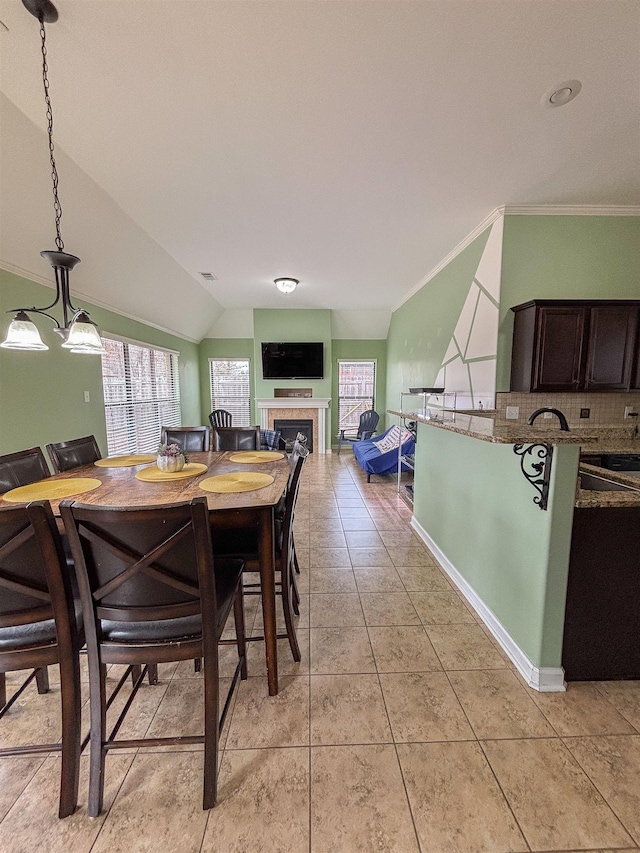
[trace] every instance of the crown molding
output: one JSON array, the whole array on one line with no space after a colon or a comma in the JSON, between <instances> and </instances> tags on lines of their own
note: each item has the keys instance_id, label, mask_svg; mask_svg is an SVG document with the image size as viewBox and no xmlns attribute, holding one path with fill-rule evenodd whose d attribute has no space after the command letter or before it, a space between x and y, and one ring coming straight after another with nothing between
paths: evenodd
<instances>
[{"instance_id":1,"label":"crown molding","mask_svg":"<svg viewBox=\"0 0 640 853\"><path fill-rule=\"evenodd\" d=\"M140 323L146 326L195 344L200 344L199 340L185 335L172 329L165 327L133 314L128 313L106 302L101 301L74 288L74 297L87 301L90 305L107 310L117 315ZM8 272L55 290L55 282L42 276L21 268L0 258L0 268Z\"/></svg>"},{"instance_id":2,"label":"crown molding","mask_svg":"<svg viewBox=\"0 0 640 853\"><path fill-rule=\"evenodd\" d=\"M640 206L602 205L506 205L498 209L502 211L504 215L563 216L640 216Z\"/></svg>"},{"instance_id":3,"label":"crown molding","mask_svg":"<svg viewBox=\"0 0 640 853\"><path fill-rule=\"evenodd\" d=\"M431 280L502 215L561 216L640 216L640 206L591 205L504 205L495 208L440 262L396 304L391 308L392 314L396 311Z\"/></svg>"}]
</instances>

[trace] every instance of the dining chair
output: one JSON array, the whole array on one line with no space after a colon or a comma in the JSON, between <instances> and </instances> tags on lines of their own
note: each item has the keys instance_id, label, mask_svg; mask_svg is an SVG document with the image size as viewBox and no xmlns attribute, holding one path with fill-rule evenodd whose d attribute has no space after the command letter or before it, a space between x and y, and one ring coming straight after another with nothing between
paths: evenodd
<instances>
[{"instance_id":1,"label":"dining chair","mask_svg":"<svg viewBox=\"0 0 640 853\"><path fill-rule=\"evenodd\" d=\"M48 444L46 448L54 468L55 473L61 473L81 466L90 464L101 458L101 454L95 438L92 434L78 439Z\"/></svg>"},{"instance_id":2,"label":"dining chair","mask_svg":"<svg viewBox=\"0 0 640 853\"><path fill-rule=\"evenodd\" d=\"M260 450L260 426L254 427L215 427L212 429L213 445L213 451L231 451Z\"/></svg>"},{"instance_id":3,"label":"dining chair","mask_svg":"<svg viewBox=\"0 0 640 853\"><path fill-rule=\"evenodd\" d=\"M187 452L205 452L210 450L211 438L211 431L209 426L194 426L192 427L161 427L161 444L168 444L174 443L179 445L181 449Z\"/></svg>"},{"instance_id":4,"label":"dining chair","mask_svg":"<svg viewBox=\"0 0 640 853\"><path fill-rule=\"evenodd\" d=\"M81 751L80 735L81 707L79 651L84 642L79 606L74 601L70 575L66 570L65 560L55 520L49 502L39 501L0 509L0 716L5 726L12 726L12 706L35 678L39 693L48 692L47 665L60 664L61 738L57 743L13 746L0 749L0 757L61 752L60 773L59 818L73 814L77 804L80 755ZM7 701L5 673L25 669L33 670ZM15 721L19 725L20 710Z\"/></svg>"},{"instance_id":5,"label":"dining chair","mask_svg":"<svg viewBox=\"0 0 640 853\"><path fill-rule=\"evenodd\" d=\"M96 817L102 808L106 754L108 750L204 743L203 809L214 807L217 795L218 739L238 678L247 678L242 579L243 562L238 559L214 559L206 497L198 497L187 503L151 507L119 508L84 505L67 500L59 505L75 561L84 616L88 658L91 717L90 742L89 816ZM117 740L116 734L150 664L201 659L204 682L204 733L200 735ZM237 643L238 661L220 720L219 699L218 643ZM106 724L106 709L131 673L133 667L143 665L130 698L110 733ZM127 668L109 700L105 694L106 665L110 663L125 664ZM234 611L236 640L220 640L232 606Z\"/></svg>"},{"instance_id":6,"label":"dining chair","mask_svg":"<svg viewBox=\"0 0 640 853\"><path fill-rule=\"evenodd\" d=\"M39 446L25 450L0 456L0 495L19 486L26 485L52 476L44 456Z\"/></svg>"},{"instance_id":7,"label":"dining chair","mask_svg":"<svg viewBox=\"0 0 640 853\"><path fill-rule=\"evenodd\" d=\"M339 456L342 444L345 441L353 443L371 438L375 433L377 425L379 421L379 414L372 409L361 413L357 430L346 428L340 429L338 437L338 454Z\"/></svg>"},{"instance_id":8,"label":"dining chair","mask_svg":"<svg viewBox=\"0 0 640 853\"><path fill-rule=\"evenodd\" d=\"M219 427L228 427L232 426L232 414L224 409L215 409L210 413L209 418L210 424L212 428Z\"/></svg>"},{"instance_id":9,"label":"dining chair","mask_svg":"<svg viewBox=\"0 0 640 853\"><path fill-rule=\"evenodd\" d=\"M294 660L299 662L301 658L292 614L298 614L299 596L293 571L295 558L295 551L293 537L293 523L302 467L310 451L304 448L296 457L286 492L283 518L274 517L275 569L280 576L277 589L282 601L286 633L277 635L278 639L288 639ZM214 547L214 552L225 556L241 558L245 565L244 572L259 572L259 559L257 537L255 531L249 528L233 528L235 529L218 530ZM260 583L244 583L245 594L261 595ZM262 640L264 637L250 637L250 641Z\"/></svg>"}]
</instances>

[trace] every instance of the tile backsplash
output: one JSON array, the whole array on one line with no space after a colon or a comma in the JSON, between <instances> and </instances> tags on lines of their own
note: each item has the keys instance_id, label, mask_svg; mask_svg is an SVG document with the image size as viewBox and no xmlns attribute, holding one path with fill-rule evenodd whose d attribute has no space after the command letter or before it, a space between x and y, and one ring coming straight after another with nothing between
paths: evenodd
<instances>
[{"instance_id":1,"label":"tile backsplash","mask_svg":"<svg viewBox=\"0 0 640 853\"><path fill-rule=\"evenodd\" d=\"M637 418L624 417L626 407L633 406L632 411L640 413L640 392L602 393L537 393L497 392L496 397L496 409L500 418L505 418L506 406L519 408L518 422L525 422L530 414L540 407L555 407L565 414L570 427L575 428L582 427L609 426L634 427L639 419ZM590 409L589 418L580 418L580 409Z\"/></svg>"}]
</instances>

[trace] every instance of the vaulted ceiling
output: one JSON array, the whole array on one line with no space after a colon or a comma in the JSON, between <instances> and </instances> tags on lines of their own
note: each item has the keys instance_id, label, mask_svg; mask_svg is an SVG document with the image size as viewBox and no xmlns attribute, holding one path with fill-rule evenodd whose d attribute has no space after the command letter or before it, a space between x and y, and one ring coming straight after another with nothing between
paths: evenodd
<instances>
[{"instance_id":1,"label":"vaulted ceiling","mask_svg":"<svg viewBox=\"0 0 640 853\"><path fill-rule=\"evenodd\" d=\"M640 203L640 4L635 0L439 0L372 2L298 0L57 0L61 20L47 28L57 146L186 272L184 287L207 290L216 308L301 307L390 310L494 207L505 204L631 205ZM38 25L18 0L0 0L1 90L39 128L45 127L39 66ZM542 106L542 95L554 85L573 78L583 83L578 99L558 109ZM282 296L271 282L286 274L302 281L293 296ZM205 284L198 273L211 270L218 280Z\"/></svg>"}]
</instances>

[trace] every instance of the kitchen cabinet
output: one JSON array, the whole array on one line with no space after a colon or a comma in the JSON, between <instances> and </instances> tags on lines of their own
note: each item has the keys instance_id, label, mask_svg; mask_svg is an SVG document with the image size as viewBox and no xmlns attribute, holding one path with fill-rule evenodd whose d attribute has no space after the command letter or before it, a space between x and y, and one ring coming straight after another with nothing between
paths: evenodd
<instances>
[{"instance_id":1,"label":"kitchen cabinet","mask_svg":"<svg viewBox=\"0 0 640 853\"><path fill-rule=\"evenodd\" d=\"M584 390L630 390L631 380L638 328L638 307L631 305L605 305L591 307L589 319L589 332Z\"/></svg>"},{"instance_id":2,"label":"kitchen cabinet","mask_svg":"<svg viewBox=\"0 0 640 853\"><path fill-rule=\"evenodd\" d=\"M638 346L640 314L640 301L574 300L534 300L511 309L515 312L510 391L541 392L593 391L625 391L640 386L640 355Z\"/></svg>"}]
</instances>

